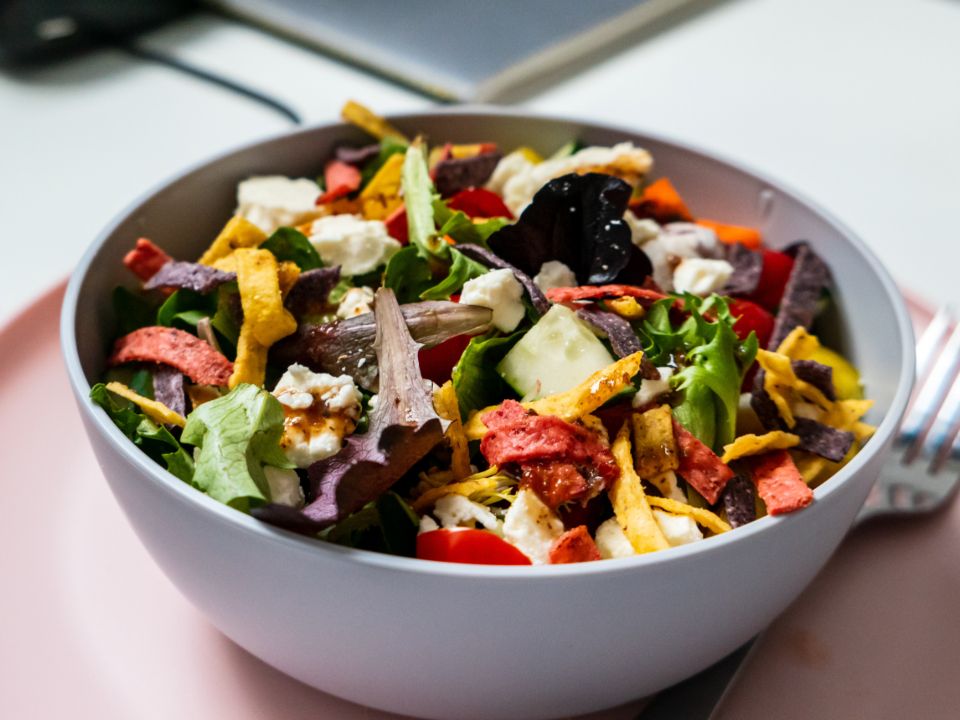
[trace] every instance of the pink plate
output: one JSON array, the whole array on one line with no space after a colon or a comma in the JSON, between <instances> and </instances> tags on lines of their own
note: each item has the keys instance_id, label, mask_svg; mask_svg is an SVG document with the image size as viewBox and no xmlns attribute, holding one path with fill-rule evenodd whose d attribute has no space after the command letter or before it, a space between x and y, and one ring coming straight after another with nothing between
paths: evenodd
<instances>
[{"instance_id":1,"label":"pink plate","mask_svg":"<svg viewBox=\"0 0 960 720\"><path fill-rule=\"evenodd\" d=\"M63 371L58 342L58 318L62 286L40 298L0 332L3 360L0 366L0 435L4 442L3 501L7 509L0 524L0 716L14 718L221 718L384 718L389 716L322 694L270 668L223 637L170 585L139 544L107 489L81 427ZM720 715L724 718L956 718L960 707L960 684L955 679L960 657L960 509L956 503L948 511L922 521L887 522L856 531L814 583L777 622ZM609 718L634 717L639 704L595 716ZM925 312L915 305L921 323Z\"/></svg>"}]
</instances>

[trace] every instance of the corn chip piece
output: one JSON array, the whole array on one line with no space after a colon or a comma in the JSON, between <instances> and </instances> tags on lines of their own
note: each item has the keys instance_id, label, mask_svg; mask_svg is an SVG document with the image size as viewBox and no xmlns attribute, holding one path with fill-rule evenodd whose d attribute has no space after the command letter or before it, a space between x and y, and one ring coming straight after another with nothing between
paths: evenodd
<instances>
[{"instance_id":1,"label":"corn chip piece","mask_svg":"<svg viewBox=\"0 0 960 720\"><path fill-rule=\"evenodd\" d=\"M821 421L826 424L841 430L852 430L873 404L873 400L841 400L834 403L823 417Z\"/></svg>"},{"instance_id":2,"label":"corn chip piece","mask_svg":"<svg viewBox=\"0 0 960 720\"><path fill-rule=\"evenodd\" d=\"M611 299L605 301L605 306L611 311L628 320L637 320L643 318L646 312L642 305L637 302L636 298L628 296Z\"/></svg>"},{"instance_id":3,"label":"corn chip piece","mask_svg":"<svg viewBox=\"0 0 960 720\"><path fill-rule=\"evenodd\" d=\"M341 116L343 120L358 127L379 140L388 137L396 138L403 141L408 141L403 133L396 129L387 121L364 106L352 100L348 100L341 110Z\"/></svg>"},{"instance_id":4,"label":"corn chip piece","mask_svg":"<svg viewBox=\"0 0 960 720\"><path fill-rule=\"evenodd\" d=\"M241 328L237 345L237 354L234 363L234 370L228 382L228 387L232 389L243 382L263 387L265 381L268 347L260 344L256 339L249 324L244 322Z\"/></svg>"},{"instance_id":5,"label":"corn chip piece","mask_svg":"<svg viewBox=\"0 0 960 720\"><path fill-rule=\"evenodd\" d=\"M787 449L799 445L800 439L797 435L781 431L771 431L762 435L748 434L737 437L734 442L724 446L724 453L721 460L728 464L732 461L745 456L761 454L773 450Z\"/></svg>"},{"instance_id":6,"label":"corn chip piece","mask_svg":"<svg viewBox=\"0 0 960 720\"><path fill-rule=\"evenodd\" d=\"M223 259L232 254L237 248L250 248L258 246L268 238L259 227L240 216L234 216L227 223L208 249L201 257L198 262L205 265L213 265L219 269L226 271L233 271L232 268L215 265L216 261Z\"/></svg>"},{"instance_id":7,"label":"corn chip piece","mask_svg":"<svg viewBox=\"0 0 960 720\"><path fill-rule=\"evenodd\" d=\"M197 385L188 385L186 388L187 395L190 400L192 409L196 409L199 405L219 398L221 395L215 386L199 384Z\"/></svg>"},{"instance_id":8,"label":"corn chip piece","mask_svg":"<svg viewBox=\"0 0 960 720\"><path fill-rule=\"evenodd\" d=\"M286 261L278 263L278 283L282 299L285 298L287 294L297 282L301 273L300 268L294 262Z\"/></svg>"},{"instance_id":9,"label":"corn chip piece","mask_svg":"<svg viewBox=\"0 0 960 720\"><path fill-rule=\"evenodd\" d=\"M360 194L359 199L361 204L363 218L370 220L385 220L402 202L400 196L402 169L404 161L404 154L396 153L388 158Z\"/></svg>"},{"instance_id":10,"label":"corn chip piece","mask_svg":"<svg viewBox=\"0 0 960 720\"><path fill-rule=\"evenodd\" d=\"M695 520L701 526L717 534L731 530L731 526L721 518L710 510L699 508L669 499L649 496L648 501L649 505L674 514L688 516Z\"/></svg>"},{"instance_id":11,"label":"corn chip piece","mask_svg":"<svg viewBox=\"0 0 960 720\"><path fill-rule=\"evenodd\" d=\"M822 475L827 466L831 464L828 460L814 454L800 451L791 453L795 464L799 472L805 483L809 485L816 485L818 480Z\"/></svg>"},{"instance_id":12,"label":"corn chip piece","mask_svg":"<svg viewBox=\"0 0 960 720\"><path fill-rule=\"evenodd\" d=\"M237 259L237 279L244 316L243 329L249 328L253 336L260 345L267 347L297 330L297 322L291 313L284 308L279 282L279 268L275 256L267 250L247 249L239 249L234 253Z\"/></svg>"},{"instance_id":13,"label":"corn chip piece","mask_svg":"<svg viewBox=\"0 0 960 720\"><path fill-rule=\"evenodd\" d=\"M446 433L446 437L452 451L451 464L451 470L455 478L459 480L470 475L470 459L467 439L463 432L463 428L458 400L452 382L449 380L434 393L434 405L437 413L443 418L450 421Z\"/></svg>"},{"instance_id":14,"label":"corn chip piece","mask_svg":"<svg viewBox=\"0 0 960 720\"><path fill-rule=\"evenodd\" d=\"M777 408L779 414L788 427L793 427L795 423L789 399L790 390L797 381L790 359L786 356L760 349L757 354L757 361L764 371L764 389Z\"/></svg>"},{"instance_id":15,"label":"corn chip piece","mask_svg":"<svg viewBox=\"0 0 960 720\"><path fill-rule=\"evenodd\" d=\"M674 434L670 405L662 405L642 413L632 415L634 454L637 474L644 479L649 479L670 471L675 471L679 466L679 456Z\"/></svg>"},{"instance_id":16,"label":"corn chip piece","mask_svg":"<svg viewBox=\"0 0 960 720\"><path fill-rule=\"evenodd\" d=\"M487 477L477 477L472 479L468 478L459 482L444 485L427 490L410 505L415 512L420 512L430 507L439 499L450 494L459 494L468 497L481 493L489 493L497 488L500 482L501 476L494 475Z\"/></svg>"},{"instance_id":17,"label":"corn chip piece","mask_svg":"<svg viewBox=\"0 0 960 720\"><path fill-rule=\"evenodd\" d=\"M140 395L127 386L119 382L110 382L105 385L107 390L133 403L142 409L145 414L153 420L161 424L170 424L184 427L186 423L185 418L165 405L159 402Z\"/></svg>"},{"instance_id":18,"label":"corn chip piece","mask_svg":"<svg viewBox=\"0 0 960 720\"><path fill-rule=\"evenodd\" d=\"M633 465L629 425L624 423L611 449L621 472L608 492L617 520L637 554L669 548L669 545L653 515L639 477L634 470Z\"/></svg>"},{"instance_id":19,"label":"corn chip piece","mask_svg":"<svg viewBox=\"0 0 960 720\"><path fill-rule=\"evenodd\" d=\"M809 334L807 330L802 326L798 325L786 337L780 344L777 349L777 353L788 357L793 360L798 360L809 359L820 346L820 342L816 336Z\"/></svg>"},{"instance_id":20,"label":"corn chip piece","mask_svg":"<svg viewBox=\"0 0 960 720\"><path fill-rule=\"evenodd\" d=\"M567 421L572 422L597 409L615 395L630 385L632 379L639 371L643 355L642 351L627 356L594 373L578 385L568 390L536 400L522 403L523 407L540 415L555 416ZM464 428L468 440L480 440L486 433L486 428L481 418L486 413L495 410L497 406L491 406L472 413Z\"/></svg>"},{"instance_id":21,"label":"corn chip piece","mask_svg":"<svg viewBox=\"0 0 960 720\"><path fill-rule=\"evenodd\" d=\"M857 421L851 429L858 443L862 444L874 434L876 430L876 427L866 423Z\"/></svg>"}]
</instances>

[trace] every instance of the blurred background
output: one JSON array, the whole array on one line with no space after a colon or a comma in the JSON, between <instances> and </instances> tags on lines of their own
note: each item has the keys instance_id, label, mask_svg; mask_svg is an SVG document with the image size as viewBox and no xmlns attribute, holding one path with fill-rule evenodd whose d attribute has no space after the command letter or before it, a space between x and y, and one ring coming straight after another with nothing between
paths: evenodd
<instances>
[{"instance_id":1,"label":"blurred background","mask_svg":"<svg viewBox=\"0 0 960 720\"><path fill-rule=\"evenodd\" d=\"M873 247L903 286L934 303L960 300L956 275L960 252L950 218L960 207L960 92L954 74L960 63L960 3L950 0L599 0L588 3L559 0L388 1L384 0L162 0L0 0L0 203L6 234L0 273L0 322L8 319L35 296L67 275L89 243L112 216L166 177L215 153L303 124L333 122L349 97L385 114L459 101L493 102L645 130L699 145L781 179L841 218Z\"/></svg>"}]
</instances>

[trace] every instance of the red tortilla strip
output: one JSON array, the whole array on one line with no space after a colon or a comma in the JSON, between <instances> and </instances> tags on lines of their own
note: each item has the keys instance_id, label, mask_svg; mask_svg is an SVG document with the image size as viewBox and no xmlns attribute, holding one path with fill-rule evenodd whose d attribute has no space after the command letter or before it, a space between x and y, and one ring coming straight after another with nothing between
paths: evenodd
<instances>
[{"instance_id":1,"label":"red tortilla strip","mask_svg":"<svg viewBox=\"0 0 960 720\"><path fill-rule=\"evenodd\" d=\"M187 332L175 328L152 326L136 330L118 339L107 362L110 367L132 362L148 362L165 364L175 368L198 384L223 386L227 384L233 370L233 363L205 342Z\"/></svg>"},{"instance_id":2,"label":"red tortilla strip","mask_svg":"<svg viewBox=\"0 0 960 720\"><path fill-rule=\"evenodd\" d=\"M728 481L734 476L734 472L711 450L674 419L673 426L679 452L679 461L678 474L712 505L717 502Z\"/></svg>"},{"instance_id":3,"label":"red tortilla strip","mask_svg":"<svg viewBox=\"0 0 960 720\"><path fill-rule=\"evenodd\" d=\"M134 248L126 254L123 260L123 264L143 281L147 281L166 264L172 260L169 255L147 238L139 238Z\"/></svg>"},{"instance_id":4,"label":"red tortilla strip","mask_svg":"<svg viewBox=\"0 0 960 720\"><path fill-rule=\"evenodd\" d=\"M648 306L656 301L668 296L655 290L629 285L622 285L614 284L609 285L551 288L546 294L549 300L556 303L565 303L580 300L588 300L606 298L631 297L638 299L642 305Z\"/></svg>"},{"instance_id":5,"label":"red tortilla strip","mask_svg":"<svg viewBox=\"0 0 960 720\"><path fill-rule=\"evenodd\" d=\"M554 541L549 552L549 564L556 564L573 563L600 560L601 556L597 547L584 524L566 532Z\"/></svg>"},{"instance_id":6,"label":"red tortilla strip","mask_svg":"<svg viewBox=\"0 0 960 720\"><path fill-rule=\"evenodd\" d=\"M792 512L807 506L813 501L813 492L803 480L792 458L787 451L783 450L758 456L750 461L751 475L760 497L764 502L769 515L777 515Z\"/></svg>"},{"instance_id":7,"label":"red tortilla strip","mask_svg":"<svg viewBox=\"0 0 960 720\"><path fill-rule=\"evenodd\" d=\"M332 160L326 164L324 172L326 191L318 197L315 204L320 205L328 203L346 196L359 189L361 182L361 173L356 167L341 160Z\"/></svg>"}]
</instances>

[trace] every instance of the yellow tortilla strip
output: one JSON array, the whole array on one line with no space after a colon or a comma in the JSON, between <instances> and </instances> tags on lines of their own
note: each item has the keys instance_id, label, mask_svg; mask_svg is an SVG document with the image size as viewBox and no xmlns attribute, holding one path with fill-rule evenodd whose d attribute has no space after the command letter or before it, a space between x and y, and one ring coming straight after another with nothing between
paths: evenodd
<instances>
[{"instance_id":1,"label":"yellow tortilla strip","mask_svg":"<svg viewBox=\"0 0 960 720\"><path fill-rule=\"evenodd\" d=\"M780 344L777 349L777 353L788 357L793 360L798 360L809 359L820 346L820 342L816 336L809 334L804 327L797 325Z\"/></svg>"},{"instance_id":2,"label":"yellow tortilla strip","mask_svg":"<svg viewBox=\"0 0 960 720\"><path fill-rule=\"evenodd\" d=\"M451 449L451 470L457 481L471 474L470 461L467 438L464 434L459 405L452 381L448 381L434 393L434 404L436 412L443 418L450 421L445 435Z\"/></svg>"},{"instance_id":3,"label":"yellow tortilla strip","mask_svg":"<svg viewBox=\"0 0 960 720\"><path fill-rule=\"evenodd\" d=\"M647 499L650 506L675 514L688 516L695 520L701 526L717 534L729 531L732 527L712 511L702 508L698 508L684 503L669 499L650 496Z\"/></svg>"},{"instance_id":4,"label":"yellow tortilla strip","mask_svg":"<svg viewBox=\"0 0 960 720\"><path fill-rule=\"evenodd\" d=\"M631 545L638 554L665 549L670 546L653 515L639 477L634 470L630 437L630 426L625 422L610 450L621 472L608 492L617 521L626 535Z\"/></svg>"},{"instance_id":5,"label":"yellow tortilla strip","mask_svg":"<svg viewBox=\"0 0 960 720\"><path fill-rule=\"evenodd\" d=\"M403 141L407 141L406 136L384 119L356 101L348 100L341 110L341 116L343 120L358 127L379 140L390 137Z\"/></svg>"},{"instance_id":6,"label":"yellow tortilla strip","mask_svg":"<svg viewBox=\"0 0 960 720\"><path fill-rule=\"evenodd\" d=\"M458 494L468 497L481 493L489 493L497 488L500 482L500 476L493 475L486 477L478 477L429 489L411 503L411 508L416 512L421 512L430 507L439 499L450 494Z\"/></svg>"},{"instance_id":7,"label":"yellow tortilla strip","mask_svg":"<svg viewBox=\"0 0 960 720\"><path fill-rule=\"evenodd\" d=\"M791 388L797 381L789 356L760 349L757 354L757 362L765 372L764 377L764 389L777 408L780 415L788 427L793 427L795 423L789 398Z\"/></svg>"},{"instance_id":8,"label":"yellow tortilla strip","mask_svg":"<svg viewBox=\"0 0 960 720\"><path fill-rule=\"evenodd\" d=\"M645 309L639 304L635 298L628 296L619 298L604 300L606 308L627 320L637 320L643 318L645 314Z\"/></svg>"},{"instance_id":9,"label":"yellow tortilla strip","mask_svg":"<svg viewBox=\"0 0 960 720\"><path fill-rule=\"evenodd\" d=\"M239 248L250 248L258 246L268 238L259 227L240 216L234 216L227 223L208 249L201 257L198 262L205 265L213 265L219 269L226 271L233 271L233 268L216 265L216 261L226 258Z\"/></svg>"},{"instance_id":10,"label":"yellow tortilla strip","mask_svg":"<svg viewBox=\"0 0 960 720\"><path fill-rule=\"evenodd\" d=\"M267 361L268 347L260 344L256 339L249 324L245 322L241 325L237 346L237 354L234 363L234 371L228 382L228 387L232 389L242 383L248 383L260 386L264 385Z\"/></svg>"},{"instance_id":11,"label":"yellow tortilla strip","mask_svg":"<svg viewBox=\"0 0 960 720\"><path fill-rule=\"evenodd\" d=\"M268 347L280 339L296 331L297 323L292 314L284 308L279 282L279 270L276 258L270 251L246 248L235 251L234 255L237 260L237 279L244 316L243 325L244 330L248 327L253 336L260 345Z\"/></svg>"},{"instance_id":12,"label":"yellow tortilla strip","mask_svg":"<svg viewBox=\"0 0 960 720\"><path fill-rule=\"evenodd\" d=\"M627 356L594 373L578 385L566 391L532 401L521 403L523 407L540 415L555 416L570 422L594 411L615 395L630 385L632 379L639 371L643 353L639 352ZM481 419L485 413L495 410L498 406L491 406L472 413L464 428L468 440L479 440L484 436L487 430Z\"/></svg>"},{"instance_id":13,"label":"yellow tortilla strip","mask_svg":"<svg viewBox=\"0 0 960 720\"><path fill-rule=\"evenodd\" d=\"M186 423L185 418L162 403L145 397L137 393L127 386L119 382L114 381L106 384L106 389L111 392L130 401L139 407L151 419L161 424L169 424L184 427Z\"/></svg>"},{"instance_id":14,"label":"yellow tortilla strip","mask_svg":"<svg viewBox=\"0 0 960 720\"><path fill-rule=\"evenodd\" d=\"M669 498L683 502L687 502L687 498L683 491L679 488L677 477L674 471L668 471L658 475L645 479L658 490L663 497Z\"/></svg>"},{"instance_id":15,"label":"yellow tortilla strip","mask_svg":"<svg viewBox=\"0 0 960 720\"><path fill-rule=\"evenodd\" d=\"M635 467L640 478L647 479L661 475L666 472L678 470L679 464L679 456L675 440L671 408L667 405L662 405L642 413L633 413L632 419Z\"/></svg>"},{"instance_id":16,"label":"yellow tortilla strip","mask_svg":"<svg viewBox=\"0 0 960 720\"><path fill-rule=\"evenodd\" d=\"M747 434L737 437L734 442L724 446L724 453L721 459L726 464L742 457L761 454L774 450L788 449L799 444L800 439L797 435L781 431L772 431L761 435Z\"/></svg>"},{"instance_id":17,"label":"yellow tortilla strip","mask_svg":"<svg viewBox=\"0 0 960 720\"><path fill-rule=\"evenodd\" d=\"M396 153L388 158L360 194L359 199L361 205L363 218L370 220L385 220L402 202L400 195L401 187L402 169L404 161L404 153Z\"/></svg>"}]
</instances>

